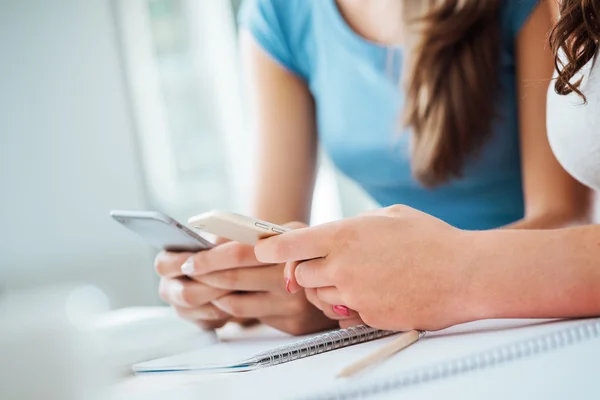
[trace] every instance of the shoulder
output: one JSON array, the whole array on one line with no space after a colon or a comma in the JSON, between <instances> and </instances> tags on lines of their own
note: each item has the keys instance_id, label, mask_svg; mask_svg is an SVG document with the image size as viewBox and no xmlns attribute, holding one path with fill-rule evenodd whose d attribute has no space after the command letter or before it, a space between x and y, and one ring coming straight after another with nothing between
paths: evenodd
<instances>
[{"instance_id":1,"label":"shoulder","mask_svg":"<svg viewBox=\"0 0 600 400\"><path fill-rule=\"evenodd\" d=\"M262 48L272 57L286 68L305 78L307 73L299 55L303 52L303 47L311 33L312 15L315 10L316 2L321 0L244 0L238 15L238 22L243 29L247 29Z\"/></svg>"}]
</instances>

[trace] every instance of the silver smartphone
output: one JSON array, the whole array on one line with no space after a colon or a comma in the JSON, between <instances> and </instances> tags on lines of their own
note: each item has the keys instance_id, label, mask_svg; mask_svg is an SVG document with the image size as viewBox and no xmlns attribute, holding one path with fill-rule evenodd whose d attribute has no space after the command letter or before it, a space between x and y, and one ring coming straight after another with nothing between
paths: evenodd
<instances>
[{"instance_id":1,"label":"silver smartphone","mask_svg":"<svg viewBox=\"0 0 600 400\"><path fill-rule=\"evenodd\" d=\"M157 249L175 252L196 252L213 248L214 244L208 241L172 218L162 213L155 211L142 211L114 210L109 213L112 218L127 228L136 233Z\"/></svg>"}]
</instances>

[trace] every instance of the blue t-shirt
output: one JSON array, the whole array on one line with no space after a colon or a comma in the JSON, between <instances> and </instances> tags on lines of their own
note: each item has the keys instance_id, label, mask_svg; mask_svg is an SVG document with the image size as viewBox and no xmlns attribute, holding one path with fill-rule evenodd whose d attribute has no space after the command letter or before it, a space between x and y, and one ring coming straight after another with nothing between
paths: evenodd
<instances>
[{"instance_id":1,"label":"blue t-shirt","mask_svg":"<svg viewBox=\"0 0 600 400\"><path fill-rule=\"evenodd\" d=\"M399 74L389 73L402 65L402 49L383 46L366 40L351 29L338 10L335 0L245 0L239 14L240 24L249 30L260 46L278 63L307 82L316 104L317 126L320 142L340 170L360 185L381 205L404 204L426 212L462 229L486 229L498 227L522 218L524 211L520 158L515 73L514 39L539 0L504 0L500 14L502 37L502 66L501 71L502 99L498 104L498 118L491 137L477 157L470 157L463 169L463 176L432 189L425 188L411 176L409 132L399 132L399 117L404 101L404 95L398 83Z\"/></svg>"}]
</instances>

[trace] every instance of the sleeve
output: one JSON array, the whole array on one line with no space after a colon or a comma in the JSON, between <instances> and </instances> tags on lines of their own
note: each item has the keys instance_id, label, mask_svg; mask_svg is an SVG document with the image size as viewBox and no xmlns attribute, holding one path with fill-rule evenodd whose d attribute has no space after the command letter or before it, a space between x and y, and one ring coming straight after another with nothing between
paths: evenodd
<instances>
[{"instance_id":1,"label":"sleeve","mask_svg":"<svg viewBox=\"0 0 600 400\"><path fill-rule=\"evenodd\" d=\"M540 2L540 0L504 0L505 4L504 8L503 29L505 35L514 40L533 12Z\"/></svg>"},{"instance_id":2,"label":"sleeve","mask_svg":"<svg viewBox=\"0 0 600 400\"><path fill-rule=\"evenodd\" d=\"M299 76L304 77L304 75L295 61L294 55L291 49L289 36L290 28L287 23L294 21L287 18L283 18L287 15L288 0L279 1L277 0L244 0L238 14L238 22L241 28L247 29L252 35L262 49L266 51L273 59L287 69Z\"/></svg>"}]
</instances>

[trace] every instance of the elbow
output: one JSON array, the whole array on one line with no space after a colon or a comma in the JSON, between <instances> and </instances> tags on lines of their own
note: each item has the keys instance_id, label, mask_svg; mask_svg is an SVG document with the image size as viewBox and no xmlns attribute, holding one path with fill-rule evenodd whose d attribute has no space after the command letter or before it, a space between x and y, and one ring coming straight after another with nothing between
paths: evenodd
<instances>
[{"instance_id":1,"label":"elbow","mask_svg":"<svg viewBox=\"0 0 600 400\"><path fill-rule=\"evenodd\" d=\"M593 217L592 207L587 205L584 207L575 207L555 208L538 211L534 213L528 213L524 219L530 223L532 229L556 229L584 225L592 223Z\"/></svg>"},{"instance_id":2,"label":"elbow","mask_svg":"<svg viewBox=\"0 0 600 400\"><path fill-rule=\"evenodd\" d=\"M585 209L572 210L565 212L556 214L555 217L557 228L569 227L585 225L592 223L593 218L591 208L589 210Z\"/></svg>"},{"instance_id":3,"label":"elbow","mask_svg":"<svg viewBox=\"0 0 600 400\"><path fill-rule=\"evenodd\" d=\"M545 198L537 204L529 204L526 208L526 214L524 220L528 221L528 225L536 225L530 228L537 229L555 229L589 224L593 222L594 207L593 194L588 188L580 187L569 196L566 196L562 199L554 200Z\"/></svg>"},{"instance_id":4,"label":"elbow","mask_svg":"<svg viewBox=\"0 0 600 400\"><path fill-rule=\"evenodd\" d=\"M594 196L592 191L582 187L582 192L577 197L577 201L573 201L569 206L563 207L562 214L562 219L564 226L578 226L593 223L594 215Z\"/></svg>"}]
</instances>

